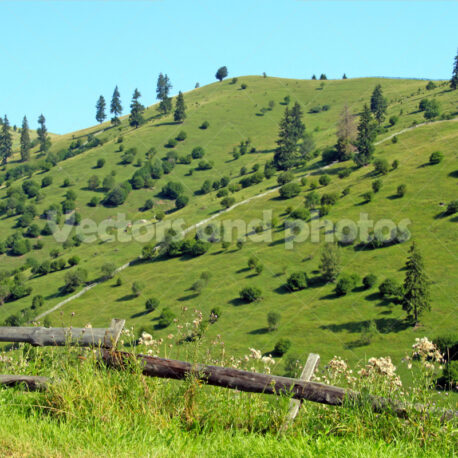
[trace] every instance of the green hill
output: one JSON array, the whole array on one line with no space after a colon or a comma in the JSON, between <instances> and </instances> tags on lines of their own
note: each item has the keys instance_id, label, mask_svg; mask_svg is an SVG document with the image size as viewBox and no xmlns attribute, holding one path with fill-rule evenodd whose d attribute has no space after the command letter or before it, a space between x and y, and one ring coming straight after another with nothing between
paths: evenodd
<instances>
[{"instance_id":1,"label":"green hill","mask_svg":"<svg viewBox=\"0 0 458 458\"><path fill-rule=\"evenodd\" d=\"M366 357L390 354L398 364L415 337L434 336L455 330L451 318L456 311L457 288L453 273L457 243L454 216L440 217L445 205L456 198L457 95L444 83L427 92L425 81L371 78L327 81L308 81L248 76L203 87L184 94L188 115L183 124L174 123L171 116L159 117L156 105L145 110L146 123L137 129L130 127L126 116L118 128L108 123L54 138L49 157L33 152L30 164L38 169L30 177L40 185L43 178L52 177L52 184L40 190L40 197L26 200L36 207L36 216L28 225L37 224L41 231L46 222L38 217L53 204L60 206L69 190L74 192L75 212L99 225L108 220L120 222L115 243L108 240L109 232L92 243L60 243L50 234L28 239L33 247L39 239L44 246L19 256L0 254L1 269L12 275L20 268L24 286L33 288L30 295L5 303L0 309L0 321L12 316L21 317L22 310L29 309L34 295L44 296L44 305L27 313L29 318L42 314L72 295L60 292L66 273L81 267L88 271L87 283L101 280L101 267L108 262L119 267L140 257L147 236L131 239L133 228L126 222L144 220L150 229L158 228L158 216L165 211L165 222L183 219L182 230L210 217L214 223L230 219L247 222L262 217L264 209L272 212L276 220L271 240L261 243L248 240L240 250L236 246L237 235L227 248L215 242L206 254L191 259L179 258L137 262L48 315L53 324L67 323L105 326L111 317L127 318L128 325L150 329L160 337L174 332L176 324L159 330L156 323L163 307L169 307L179 319L183 307L196 308L208 316L214 306L221 309L221 318L207 329L210 336L221 334L231 354L244 355L250 346L269 353L281 336L292 340L291 353L302 359L309 352L319 352L324 361L338 353L354 363ZM406 325L400 305L380 299L375 288L365 291L361 287L341 298L333 293L334 285L319 284L291 294L283 286L292 272L305 271L310 278L316 278L325 234L320 228L320 243L305 242L286 250L284 224L287 208L304 208L304 198L311 193L311 183L317 183L317 194L335 193L340 197L326 217L335 222L344 218L358 221L362 212L374 220L389 219L397 223L410 218L409 230L424 256L431 281L432 310L422 317L420 328ZM383 186L370 203L364 204L363 193L370 190L375 177L372 166L355 169L347 178L338 178L339 170L354 167L351 161L332 165L326 171L332 181L325 189L318 184L319 175L324 173L320 155L295 171L296 179L309 176L298 197L286 200L278 198L277 175L231 194L238 206L220 215L221 205L216 189L206 194L199 193L205 180L215 181L227 176L230 185L239 183L243 166L250 177L254 166L263 171L265 162L272 158L286 96L302 105L307 132L312 133L319 152L334 144L337 120L345 104L358 115L377 84L381 84L389 103L387 117L397 116L394 126L386 125L378 136L375 157L399 162L399 167L382 177ZM340 248L343 274L376 274L379 282L390 276L402 283L404 266L410 242L371 250L352 245ZM198 158L187 164L178 162L170 172L141 189L133 189L119 207L87 206L92 198L103 199L102 181L111 175L117 185L128 180L150 160L170 163L187 156L199 145L206 151L203 160L212 162L212 169L200 170ZM38 264L52 257L65 260L78 255L81 264L44 275L32 274L25 261L33 257ZM161 188L169 181L181 182L190 203L174 212L175 202L161 195ZM424 125L423 113L417 107L424 97L438 99L444 119ZM0 242L28 228L17 228L19 215L6 211L0 218ZM244 286L255 286L261 288L263 301L242 305L237 297ZM9 179L0 190L0 201L7 205L13 189L19 189L28 178ZM267 332L266 313L276 311L282 315L277 331ZM255 256L265 269L258 275L247 269L248 258ZM205 271L212 275L200 292L190 289ZM152 313L144 314L146 298L157 298L161 305ZM233 148L249 139L249 151L234 160ZM431 152L441 151L445 158L439 165L427 166ZM145 284L138 298L130 293L133 281ZM184 130L187 138L172 147L164 146ZM367 329L372 319L378 331L367 343ZM407 194L402 198L395 198L397 186L407 184ZM88 180L96 175L100 183L96 190L88 189ZM2 171L4 178L19 164L13 161ZM153 209L144 210L146 200L153 200ZM351 193L341 198L342 191L350 185ZM103 167L97 167L97 161L104 159ZM123 285L114 286L119 276ZM390 139L396 133L397 143ZM208 120L209 127L200 128Z\"/></svg>"}]
</instances>

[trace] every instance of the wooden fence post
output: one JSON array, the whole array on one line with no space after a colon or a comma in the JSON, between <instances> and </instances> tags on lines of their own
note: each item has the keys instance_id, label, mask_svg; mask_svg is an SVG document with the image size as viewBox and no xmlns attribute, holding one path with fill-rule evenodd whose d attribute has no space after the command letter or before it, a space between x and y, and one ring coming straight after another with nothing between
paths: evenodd
<instances>
[{"instance_id":1,"label":"wooden fence post","mask_svg":"<svg viewBox=\"0 0 458 458\"><path fill-rule=\"evenodd\" d=\"M310 353L301 374L300 379L307 382L310 381L314 373L318 366L320 361L320 357L318 354ZM282 429L284 432L294 420L298 413L303 400L291 399L290 404L289 411L285 422Z\"/></svg>"}]
</instances>

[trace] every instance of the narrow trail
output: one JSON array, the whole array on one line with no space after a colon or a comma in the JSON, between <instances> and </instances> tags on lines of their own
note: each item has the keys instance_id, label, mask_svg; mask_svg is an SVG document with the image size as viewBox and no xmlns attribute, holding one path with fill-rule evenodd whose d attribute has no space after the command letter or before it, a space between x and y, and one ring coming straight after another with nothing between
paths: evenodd
<instances>
[{"instance_id":1,"label":"narrow trail","mask_svg":"<svg viewBox=\"0 0 458 458\"><path fill-rule=\"evenodd\" d=\"M232 211L239 206L244 205L254 200L262 198L279 190L280 186L276 186L266 191L236 203L230 207L221 211L190 226L181 232L182 237L183 236L192 231L227 213ZM60 302L48 310L35 317L34 321L40 320L47 315L57 310L71 301L78 298L99 284L108 280L99 280L86 286L77 293ZM377 145L381 144L391 139L396 136L415 129L422 126L446 122L454 122L458 121L458 117L450 120L441 120L430 122L426 122L400 130L381 140L373 144ZM138 257L133 260L126 263L116 269L115 273L119 273L139 260L142 257ZM316 170L318 171L324 170L335 164L336 162L331 163ZM310 173L309 173L304 176L310 176ZM299 178L293 181L299 181ZM158 249L158 245L154 248Z\"/></svg>"}]
</instances>

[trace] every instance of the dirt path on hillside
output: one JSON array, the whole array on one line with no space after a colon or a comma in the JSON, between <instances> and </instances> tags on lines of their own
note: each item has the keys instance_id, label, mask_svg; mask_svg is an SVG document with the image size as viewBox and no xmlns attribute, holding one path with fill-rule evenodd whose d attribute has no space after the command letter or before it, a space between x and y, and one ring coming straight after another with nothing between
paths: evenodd
<instances>
[{"instance_id":1,"label":"dirt path on hillside","mask_svg":"<svg viewBox=\"0 0 458 458\"><path fill-rule=\"evenodd\" d=\"M227 213L232 211L239 206L244 205L254 200L262 198L279 190L280 185L266 191L236 203L232 206L217 213L186 228L181 234L183 236L192 231ZM82 290L60 302L48 310L42 313L35 318L34 321L40 320L47 315L57 310L69 302L78 298L99 284L108 280L101 280L97 282L94 282L84 287ZM415 129L422 126L445 122L454 122L458 121L458 117L450 120L442 120L430 122L426 122L403 129L375 143L376 146L391 139L395 136ZM116 269L115 273L118 273L125 269L141 258L139 256L132 261L128 262ZM318 171L324 170L335 164L336 162L331 163L316 170ZM312 173L309 173L303 176L310 176ZM299 181L299 178L293 181Z\"/></svg>"}]
</instances>

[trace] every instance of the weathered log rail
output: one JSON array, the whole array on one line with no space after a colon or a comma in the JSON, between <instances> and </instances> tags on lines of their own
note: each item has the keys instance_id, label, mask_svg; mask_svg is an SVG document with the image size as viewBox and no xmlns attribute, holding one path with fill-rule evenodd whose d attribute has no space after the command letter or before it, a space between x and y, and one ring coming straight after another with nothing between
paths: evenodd
<instances>
[{"instance_id":1,"label":"weathered log rail","mask_svg":"<svg viewBox=\"0 0 458 458\"><path fill-rule=\"evenodd\" d=\"M50 381L49 378L41 376L12 375L0 375L0 385L8 387L13 387L23 385L27 386L28 390L35 391L37 390L42 391L46 389Z\"/></svg>"},{"instance_id":2,"label":"weathered log rail","mask_svg":"<svg viewBox=\"0 0 458 458\"><path fill-rule=\"evenodd\" d=\"M101 349L102 358L107 366L123 370L136 360L142 364L142 371L145 376L182 380L192 376L206 384L240 391L276 395L286 395L301 401L305 400L327 405L335 406L350 405L354 403L368 402L375 412L389 411L400 417L407 417L409 409L432 412L442 415L442 419L451 419L458 416L458 411L439 409L431 409L420 404L408 405L397 401L375 396L364 397L358 392L351 390L320 383L285 377L251 372L238 369L185 362L181 361L143 355L135 355L125 352L113 351Z\"/></svg>"},{"instance_id":3,"label":"weathered log rail","mask_svg":"<svg viewBox=\"0 0 458 458\"><path fill-rule=\"evenodd\" d=\"M28 343L34 346L56 346L75 345L83 347L90 346L109 348L115 347L125 323L125 320L113 319L109 328L56 328L34 327L8 327L4 326L0 327L0 342Z\"/></svg>"}]
</instances>

